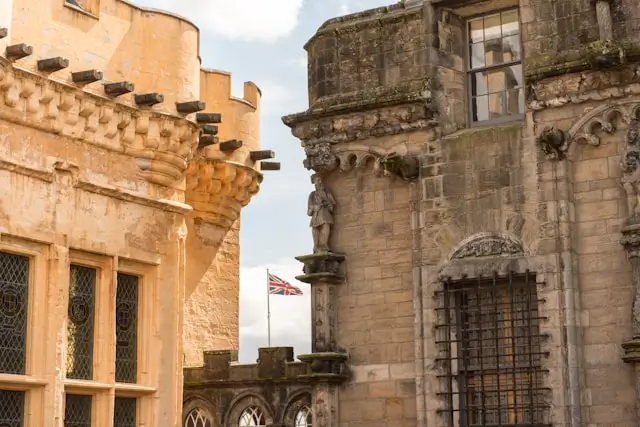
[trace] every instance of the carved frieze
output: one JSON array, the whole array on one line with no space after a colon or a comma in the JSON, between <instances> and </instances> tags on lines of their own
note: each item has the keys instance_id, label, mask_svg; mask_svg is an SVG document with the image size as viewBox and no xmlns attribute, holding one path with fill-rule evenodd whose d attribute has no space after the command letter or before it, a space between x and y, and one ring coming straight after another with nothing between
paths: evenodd
<instances>
[{"instance_id":1,"label":"carved frieze","mask_svg":"<svg viewBox=\"0 0 640 427\"><path fill-rule=\"evenodd\" d=\"M509 236L497 233L483 233L472 237L461 244L459 248L454 251L451 257L452 260L470 258L508 256L519 255L523 254L524 250L521 243L517 240Z\"/></svg>"},{"instance_id":2,"label":"carved frieze","mask_svg":"<svg viewBox=\"0 0 640 427\"><path fill-rule=\"evenodd\" d=\"M197 124L183 118L159 112L144 111L122 103L84 91L80 88L52 80L44 76L16 68L6 58L0 58L0 119L86 142L106 149L125 153L135 157L142 178L154 183L171 187L183 178L198 143L199 130Z\"/></svg>"}]
</instances>

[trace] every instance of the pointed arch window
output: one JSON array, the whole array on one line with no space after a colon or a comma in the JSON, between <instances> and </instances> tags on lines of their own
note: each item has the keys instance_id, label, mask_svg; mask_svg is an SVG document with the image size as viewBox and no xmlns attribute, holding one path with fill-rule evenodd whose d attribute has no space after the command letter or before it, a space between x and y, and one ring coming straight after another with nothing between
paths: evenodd
<instances>
[{"instance_id":1,"label":"pointed arch window","mask_svg":"<svg viewBox=\"0 0 640 427\"><path fill-rule=\"evenodd\" d=\"M206 414L205 411L199 408L194 408L196 409L191 410L187 416L185 420L184 427L212 427L211 421Z\"/></svg>"},{"instance_id":2,"label":"pointed arch window","mask_svg":"<svg viewBox=\"0 0 640 427\"><path fill-rule=\"evenodd\" d=\"M312 413L311 409L309 405L305 405L297 411L295 418L295 427L312 427Z\"/></svg>"},{"instance_id":3,"label":"pointed arch window","mask_svg":"<svg viewBox=\"0 0 640 427\"><path fill-rule=\"evenodd\" d=\"M240 416L239 421L239 427L259 427L266 426L264 413L258 408L254 406L252 406L245 409Z\"/></svg>"}]
</instances>

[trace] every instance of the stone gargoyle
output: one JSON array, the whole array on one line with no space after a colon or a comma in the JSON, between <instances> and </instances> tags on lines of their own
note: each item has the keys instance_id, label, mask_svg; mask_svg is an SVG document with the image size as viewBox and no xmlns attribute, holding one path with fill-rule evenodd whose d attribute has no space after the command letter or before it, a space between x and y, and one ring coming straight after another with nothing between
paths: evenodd
<instances>
[{"instance_id":1,"label":"stone gargoyle","mask_svg":"<svg viewBox=\"0 0 640 427\"><path fill-rule=\"evenodd\" d=\"M545 127L537 139L537 141L541 148L544 154L550 158L560 160L564 158L565 154L569 147L570 139L566 132L560 129L553 127Z\"/></svg>"},{"instance_id":2,"label":"stone gargoyle","mask_svg":"<svg viewBox=\"0 0 640 427\"><path fill-rule=\"evenodd\" d=\"M395 152L392 152L381 157L378 161L381 170L387 175L393 175L398 176L407 181L412 181L419 177L419 161L416 156L406 155L402 155Z\"/></svg>"}]
</instances>

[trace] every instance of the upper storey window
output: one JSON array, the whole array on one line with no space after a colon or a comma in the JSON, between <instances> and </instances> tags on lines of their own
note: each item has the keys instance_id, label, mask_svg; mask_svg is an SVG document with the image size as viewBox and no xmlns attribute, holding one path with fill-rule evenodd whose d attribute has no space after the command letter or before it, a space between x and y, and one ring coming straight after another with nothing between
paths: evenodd
<instances>
[{"instance_id":1,"label":"upper storey window","mask_svg":"<svg viewBox=\"0 0 640 427\"><path fill-rule=\"evenodd\" d=\"M483 15L469 20L467 33L468 49L468 73L470 106L470 120L472 124L491 122L503 122L521 118L524 114L524 101L521 42L518 9Z\"/></svg>"}]
</instances>

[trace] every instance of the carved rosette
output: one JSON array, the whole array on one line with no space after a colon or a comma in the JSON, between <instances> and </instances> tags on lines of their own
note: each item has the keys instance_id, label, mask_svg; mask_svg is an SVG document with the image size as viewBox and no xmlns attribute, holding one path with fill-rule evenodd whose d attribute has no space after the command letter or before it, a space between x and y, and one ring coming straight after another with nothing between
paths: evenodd
<instances>
[{"instance_id":1,"label":"carved rosette","mask_svg":"<svg viewBox=\"0 0 640 427\"><path fill-rule=\"evenodd\" d=\"M251 199L258 191L263 178L262 174L254 169L241 164L228 161L216 160L202 158L190 163L187 172L187 181L186 202L193 207L196 216L207 222L226 228L230 227L240 216L241 209L249 203Z\"/></svg>"},{"instance_id":2,"label":"carved rosette","mask_svg":"<svg viewBox=\"0 0 640 427\"><path fill-rule=\"evenodd\" d=\"M172 187L178 184L184 178L188 163L192 158L198 144L199 130L196 124L183 118L159 112L144 111L111 99L87 92L77 87L49 79L45 76L16 68L7 59L0 57L0 119L24 125L110 149L123 152L135 158L141 177L156 184Z\"/></svg>"}]
</instances>

